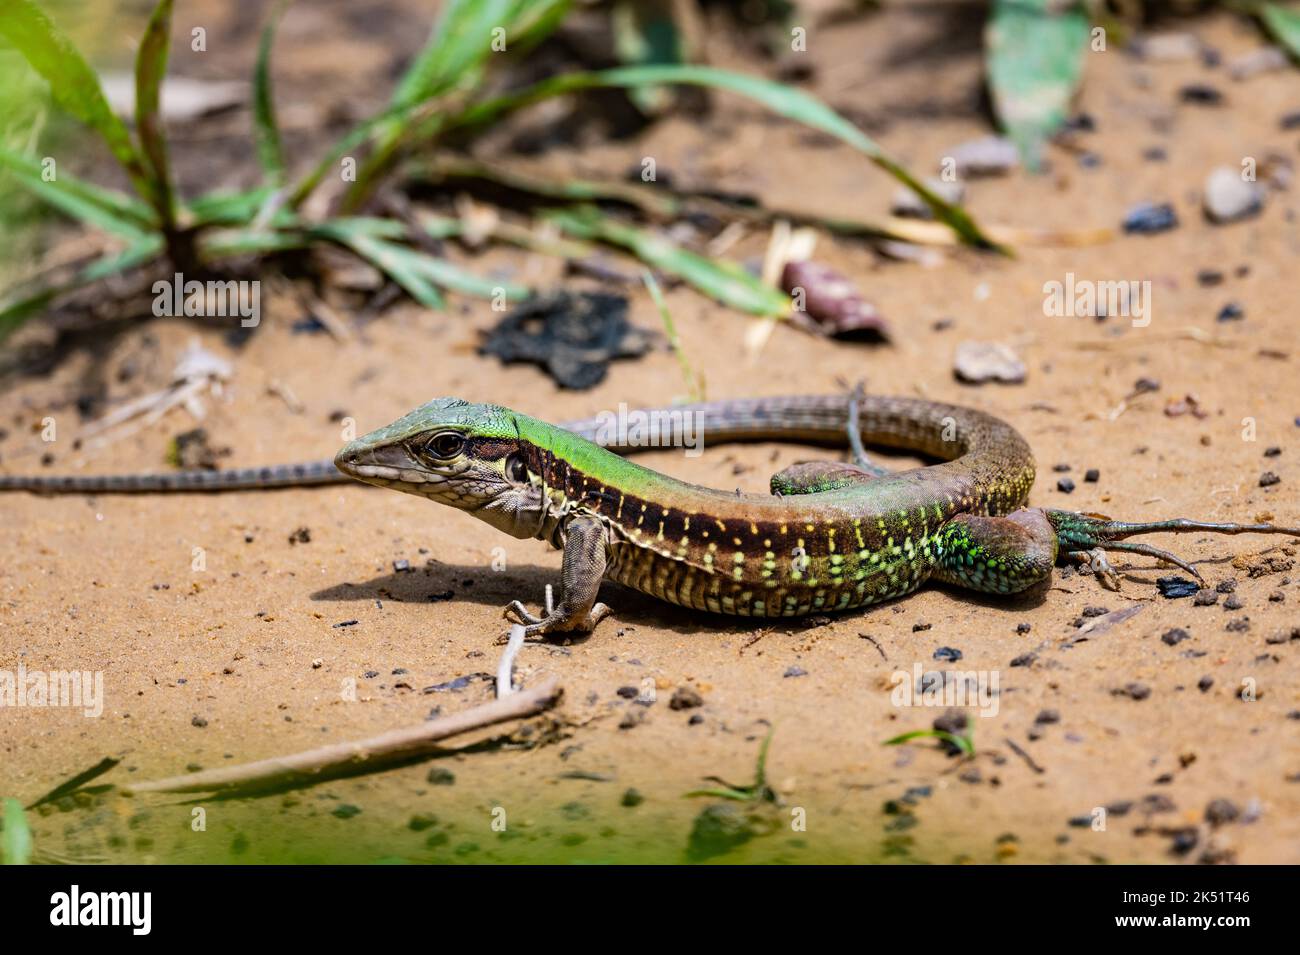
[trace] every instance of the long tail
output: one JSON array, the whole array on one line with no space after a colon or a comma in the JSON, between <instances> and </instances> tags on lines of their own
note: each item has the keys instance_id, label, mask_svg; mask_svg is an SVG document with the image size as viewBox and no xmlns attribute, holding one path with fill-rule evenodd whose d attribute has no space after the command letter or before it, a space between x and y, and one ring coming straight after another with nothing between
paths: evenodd
<instances>
[{"instance_id":1,"label":"long tail","mask_svg":"<svg viewBox=\"0 0 1300 955\"><path fill-rule=\"evenodd\" d=\"M0 491L15 491L22 490L45 494L76 493L210 492L321 485L350 482L350 478L338 471L331 459L296 464L215 471L180 471L168 473L144 473L91 476L0 475Z\"/></svg>"}]
</instances>

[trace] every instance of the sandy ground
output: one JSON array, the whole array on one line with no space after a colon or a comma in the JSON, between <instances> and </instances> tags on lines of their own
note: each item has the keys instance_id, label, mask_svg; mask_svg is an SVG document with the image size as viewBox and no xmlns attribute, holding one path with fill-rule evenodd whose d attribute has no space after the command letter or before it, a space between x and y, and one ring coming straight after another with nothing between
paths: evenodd
<instances>
[{"instance_id":1,"label":"sandy ground","mask_svg":"<svg viewBox=\"0 0 1300 955\"><path fill-rule=\"evenodd\" d=\"M1261 537L1154 539L1197 561L1210 586L1236 583L1210 607L1159 597L1155 561L1134 557L1118 594L1081 575L1059 574L1045 594L1005 601L937 587L867 612L762 626L675 609L609 584L602 595L616 612L589 639L523 649L520 679L560 678L566 695L560 722L536 722L544 747L490 746L386 773L246 802L108 796L34 816L37 844L75 857L117 860L681 861L706 798L682 798L714 775L745 783L771 726L770 780L783 805L752 810L758 835L719 858L728 861L1055 862L1300 861L1300 665L1292 548ZM1237 82L1196 62L1150 65L1115 51L1090 56L1080 107L1098 126L1081 141L1103 161L1092 170L1055 148L1050 174L976 181L967 204L983 222L1062 228L1115 226L1136 201L1172 201L1182 222L1176 231L1077 249L1023 249L1015 260L961 252L936 269L881 261L865 246L822 238L816 257L853 276L896 328L893 345L844 345L779 327L755 361L742 358L749 321L679 287L667 295L688 355L706 377L709 397L832 391L863 376L876 393L918 395L980 407L1012 422L1032 443L1041 473L1031 501L1137 520L1174 516L1300 524L1296 473L1295 192L1274 193L1260 218L1220 228L1201 220L1198 192L1211 167L1274 153L1295 157L1297 133L1279 131L1279 117L1298 106L1294 71ZM30 799L108 755L124 759L107 781L170 775L364 736L489 699L488 681L437 694L422 689L495 668L505 602L536 602L558 573L559 554L413 497L349 486L213 496L5 498L0 503L0 668L103 671L105 703L98 719L64 709L0 710L0 792ZM438 394L500 403L553 421L682 395L678 363L664 350L617 366L593 392L561 393L538 371L475 356L477 334L498 319L485 302L459 301L444 315L395 306L350 345L290 330L300 311L290 298L271 295L263 327L235 354L214 327L146 319L118 338L71 354L48 376L10 380L2 397L0 467L84 473L161 469L168 439L193 425L183 413L95 453L74 450L78 394L101 376L117 400L160 386L180 350L193 336L235 363L234 385L203 422L232 467L330 456L342 442L336 411L368 431ZM984 133L977 40L954 39L950 12L920 6L811 31L812 91L853 116L916 170L930 170L951 145ZM772 204L874 217L885 213L893 183L856 155L728 97L708 117L667 120L632 140L555 148L530 164L541 172L616 175L650 155L681 184L753 191ZM976 756L952 759L928 740L892 748L884 740L931 724L944 710L891 703L891 675L917 666L997 675L997 713L973 719ZM762 491L771 472L811 453L806 448L761 445L645 455L648 465L706 485ZM1152 281L1152 323L1044 316L1042 284L1076 277ZM1023 386L961 386L951 372L954 347L966 338L1014 344L1030 369ZM1258 35L1223 17L1190 26L1227 56L1259 45ZM555 264L504 251L476 263L521 277L559 280ZM1142 611L1085 640L1077 629L1095 607ZM1195 81L1217 85L1226 102L1215 108L1179 102L1179 86ZM1241 815L1212 828L1205 817L1211 800L1229 800ZM1169 417L1165 405L1191 392L1207 414ZM761 256L766 236L750 234L729 253L739 261ZM303 57L284 57L288 88L313 75ZM679 687L695 688L704 705L676 711L667 702ZM654 328L653 305L635 292L632 319ZM267 390L286 383L303 403L297 414ZM1115 414L1140 377L1161 383ZM39 421L56 418L60 440L40 443ZM619 688L654 689L650 705L620 697ZM1244 321L1215 322L1228 301L1242 306ZM1220 268L1224 284L1200 288L1196 273ZM1077 484L1069 496L1056 488L1058 463ZM726 36L713 40L715 63L729 61ZM958 663L935 662L940 646L962 651ZM1172 646L1161 637L1175 627L1190 635Z\"/></svg>"}]
</instances>

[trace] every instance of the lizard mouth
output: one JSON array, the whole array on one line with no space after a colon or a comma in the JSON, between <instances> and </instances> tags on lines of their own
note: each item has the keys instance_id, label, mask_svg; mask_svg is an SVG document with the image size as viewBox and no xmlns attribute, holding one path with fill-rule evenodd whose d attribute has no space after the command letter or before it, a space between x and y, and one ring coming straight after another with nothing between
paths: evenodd
<instances>
[{"instance_id":1,"label":"lizard mouth","mask_svg":"<svg viewBox=\"0 0 1300 955\"><path fill-rule=\"evenodd\" d=\"M485 503L485 495L473 493L475 482L471 475L464 474L464 464L458 470L445 472L431 469L419 462L400 444L369 446L360 441L354 441L342 448L335 457L334 464L341 472L361 482L417 495L461 509L471 510Z\"/></svg>"}]
</instances>

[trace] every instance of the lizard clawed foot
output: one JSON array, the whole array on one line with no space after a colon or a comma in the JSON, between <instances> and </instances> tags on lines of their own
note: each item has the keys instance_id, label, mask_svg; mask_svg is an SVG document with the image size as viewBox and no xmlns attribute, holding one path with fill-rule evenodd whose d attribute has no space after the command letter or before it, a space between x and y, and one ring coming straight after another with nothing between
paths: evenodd
<instances>
[{"instance_id":1,"label":"lizard clawed foot","mask_svg":"<svg viewBox=\"0 0 1300 955\"><path fill-rule=\"evenodd\" d=\"M1044 512L1056 533L1060 550L1076 559L1081 555L1093 570L1109 578L1114 573L1106 564L1099 572L1098 555L1103 551L1122 551L1150 556L1182 569L1194 577L1197 582L1204 583L1203 578L1193 564L1169 552L1144 543L1128 542L1124 538L1150 533L1203 533L1233 535L1244 534L1278 534L1300 538L1300 528L1274 526L1269 524L1214 523L1180 518L1153 522L1127 522L1111 520L1105 516L1050 509Z\"/></svg>"},{"instance_id":2,"label":"lizard clawed foot","mask_svg":"<svg viewBox=\"0 0 1300 955\"><path fill-rule=\"evenodd\" d=\"M597 602L584 611L569 610L564 605L549 611L544 618L528 612L520 601L516 600L506 607L503 614L510 621L524 626L525 639L543 637L555 633L588 633L611 612L606 604Z\"/></svg>"},{"instance_id":3,"label":"lizard clawed foot","mask_svg":"<svg viewBox=\"0 0 1300 955\"><path fill-rule=\"evenodd\" d=\"M1109 562L1102 548L1098 547L1083 551L1071 551L1068 556L1079 563L1083 571L1094 574L1103 585L1109 589L1117 591L1121 590L1121 578Z\"/></svg>"}]
</instances>

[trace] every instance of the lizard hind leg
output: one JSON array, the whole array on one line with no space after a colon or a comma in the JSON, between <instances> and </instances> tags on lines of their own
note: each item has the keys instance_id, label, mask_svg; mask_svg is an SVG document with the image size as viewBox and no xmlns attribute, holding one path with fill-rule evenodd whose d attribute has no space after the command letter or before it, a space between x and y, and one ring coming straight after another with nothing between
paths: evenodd
<instances>
[{"instance_id":1,"label":"lizard hind leg","mask_svg":"<svg viewBox=\"0 0 1300 955\"><path fill-rule=\"evenodd\" d=\"M1023 508L1004 516L959 514L944 524L933 538L934 565L933 578L982 592L1008 594L1024 591L1050 578L1057 554L1057 535L1041 508Z\"/></svg>"},{"instance_id":2,"label":"lizard hind leg","mask_svg":"<svg viewBox=\"0 0 1300 955\"><path fill-rule=\"evenodd\" d=\"M1044 513L1057 534L1062 549L1072 553L1096 553L1102 551L1121 551L1152 556L1184 569L1199 581L1204 580L1191 563L1173 554L1142 542L1125 542L1128 537L1154 533L1209 533L1230 535L1243 534L1280 534L1300 538L1300 528L1281 527L1269 524L1216 523L1179 518L1150 522L1132 522L1116 521L1101 515L1050 509Z\"/></svg>"}]
</instances>

